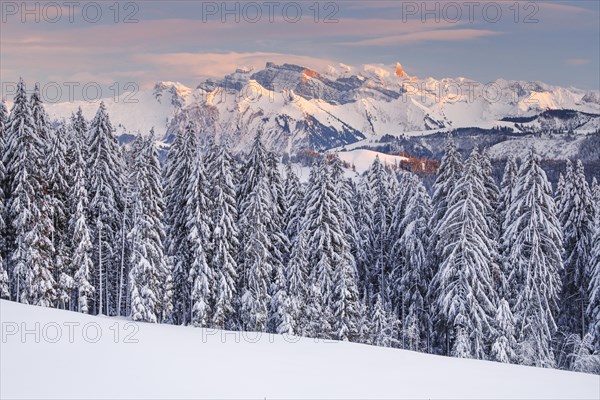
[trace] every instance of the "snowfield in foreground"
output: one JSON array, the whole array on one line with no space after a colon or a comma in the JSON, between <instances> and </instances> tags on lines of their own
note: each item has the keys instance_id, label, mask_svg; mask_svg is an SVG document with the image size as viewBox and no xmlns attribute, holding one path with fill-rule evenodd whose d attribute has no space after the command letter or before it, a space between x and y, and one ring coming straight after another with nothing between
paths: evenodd
<instances>
[{"instance_id":1,"label":"snowfield in foreground","mask_svg":"<svg viewBox=\"0 0 600 400\"><path fill-rule=\"evenodd\" d=\"M231 332L165 325L140 324L121 318L95 317L71 312L24 305L0 300L0 317L2 325L2 340L0 344L0 398L146 398L443 398L600 399L600 376L472 360L458 359L358 344L283 337L276 335Z\"/></svg>"}]
</instances>

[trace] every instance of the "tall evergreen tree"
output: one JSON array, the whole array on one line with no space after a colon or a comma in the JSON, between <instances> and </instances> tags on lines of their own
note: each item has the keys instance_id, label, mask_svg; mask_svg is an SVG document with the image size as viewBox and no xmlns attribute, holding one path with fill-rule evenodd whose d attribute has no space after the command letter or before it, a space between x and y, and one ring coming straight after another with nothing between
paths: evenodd
<instances>
[{"instance_id":1,"label":"tall evergreen tree","mask_svg":"<svg viewBox=\"0 0 600 400\"><path fill-rule=\"evenodd\" d=\"M8 244L6 241L7 235L5 218L6 214L6 202L5 187L6 171L4 161L2 156L0 156L0 298L6 299L10 298L8 275L5 263L5 259L7 254L7 248ZM4 101L0 101L0 154L4 156L6 149L5 141L6 139L6 132L8 121L8 112L4 103Z\"/></svg>"},{"instance_id":2,"label":"tall evergreen tree","mask_svg":"<svg viewBox=\"0 0 600 400\"><path fill-rule=\"evenodd\" d=\"M69 246L69 252L71 256L70 270L74 277L74 288L76 292L72 297L71 303L76 310L83 313L89 313L89 305L95 290L91 283L93 266L92 255L92 243L87 218L87 212L89 201L86 186L86 163L84 159L82 150L85 146L85 142L73 136L70 146L71 162L69 166L70 174L73 180L70 184L68 203L70 212L68 237L70 241Z\"/></svg>"},{"instance_id":3,"label":"tall evergreen tree","mask_svg":"<svg viewBox=\"0 0 600 400\"><path fill-rule=\"evenodd\" d=\"M428 222L431 212L430 198L424 186L415 175L411 174L405 178L404 190L411 194L406 209L404 217L397 228L402 232L400 237L393 245L393 254L398 257L393 275L393 285L398 288L399 300L399 315L402 322L402 347L414 350L425 349L429 338L429 305L427 299L427 290L433 277L427 261L427 247L430 234Z\"/></svg>"},{"instance_id":4,"label":"tall evergreen tree","mask_svg":"<svg viewBox=\"0 0 600 400\"><path fill-rule=\"evenodd\" d=\"M507 213L511 206L514 199L514 191L516 186L518 170L514 156L511 156L507 161L505 167L501 185L498 213L498 217L500 222L500 235L501 251L503 255L506 251L502 238L506 229L507 219ZM502 270L504 287L499 288L500 295L503 296L506 289L506 280L510 272L504 267L511 267L506 265L506 263L502 263L503 271Z\"/></svg>"},{"instance_id":5,"label":"tall evergreen tree","mask_svg":"<svg viewBox=\"0 0 600 400\"><path fill-rule=\"evenodd\" d=\"M431 233L429 244L429 261L433 274L436 275L440 265L443 260L443 256L437 244L440 239L443 235L442 228L442 223L447 213L451 193L453 192L458 180L463 175L463 164L461 156L454 141L449 136L446 146L445 152L440 164L433 187L432 204L432 208L431 217L429 221ZM433 320L436 324L434 331L434 339L436 348L444 352L447 351L448 338L444 338L448 329L445 325L445 319L440 315L432 315ZM437 281L433 280L428 290L428 296L431 304L435 304L438 293L441 289L435 286ZM435 307L434 312L439 311Z\"/></svg>"},{"instance_id":6,"label":"tall evergreen tree","mask_svg":"<svg viewBox=\"0 0 600 400\"><path fill-rule=\"evenodd\" d=\"M489 152L486 148L483 152L480 157L482 178L486 194L485 198L488 211L487 215L489 224L495 239L497 240L500 232L500 224L501 222L498 217L498 210L499 206L500 192L496 182L493 176L493 172Z\"/></svg>"},{"instance_id":7,"label":"tall evergreen tree","mask_svg":"<svg viewBox=\"0 0 600 400\"><path fill-rule=\"evenodd\" d=\"M199 145L197 132L193 123L189 122L183 131L178 132L167 158L164 175L165 201L166 205L165 218L167 229L167 247L173 267L173 319L176 324L185 324L190 322L191 312L190 313L191 295L190 268L193 262L195 247L202 246L202 251L205 255L209 253L210 239L210 227L208 191L209 187L202 162L199 158ZM190 228L195 226L198 230L197 235L201 243L195 243L196 238L190 235ZM193 246L188 245L191 238ZM207 299L205 303L209 304L211 300Z\"/></svg>"},{"instance_id":8,"label":"tall evergreen tree","mask_svg":"<svg viewBox=\"0 0 600 400\"><path fill-rule=\"evenodd\" d=\"M214 326L225 328L225 321L233 314L233 298L235 294L238 275L237 253L239 246L238 236L236 195L234 175L235 171L235 162L224 144L213 144L210 148L207 161L208 167L208 175L212 200L212 209L211 216L212 230L211 243L212 255L209 261L216 284L215 293L215 308L213 318Z\"/></svg>"},{"instance_id":9,"label":"tall evergreen tree","mask_svg":"<svg viewBox=\"0 0 600 400\"><path fill-rule=\"evenodd\" d=\"M503 298L498 303L495 321L495 325L496 329L494 334L495 338L491 350L492 359L504 363L512 363L517 362L518 348L515 336L515 322L508 302Z\"/></svg>"},{"instance_id":10,"label":"tall evergreen tree","mask_svg":"<svg viewBox=\"0 0 600 400\"><path fill-rule=\"evenodd\" d=\"M366 185L362 180L353 187L353 200L354 217L357 228L357 240L355 257L359 284L359 291L364 294L364 299L370 306L373 293L373 288L369 281L371 268L370 257L370 250L372 247L372 237L373 211L370 205Z\"/></svg>"},{"instance_id":11,"label":"tall evergreen tree","mask_svg":"<svg viewBox=\"0 0 600 400\"><path fill-rule=\"evenodd\" d=\"M48 196L51 206L53 226L54 233L52 239L54 248L53 261L53 273L57 286L57 306L63 308L68 307L71 299L71 292L74 287L73 275L69 272L69 261L71 257L68 237L69 213L68 201L69 191L69 182L73 182L73 178L69 177L70 171L67 165L66 157L67 149L67 129L63 122L56 131L49 132L51 144L49 150L47 165L48 171L47 182L49 191Z\"/></svg>"},{"instance_id":12,"label":"tall evergreen tree","mask_svg":"<svg viewBox=\"0 0 600 400\"><path fill-rule=\"evenodd\" d=\"M589 318L589 330L592 337L592 341L596 354L600 354L600 218L596 222L595 236L589 266L590 273L589 294L589 303L587 309L587 314Z\"/></svg>"},{"instance_id":13,"label":"tall evergreen tree","mask_svg":"<svg viewBox=\"0 0 600 400\"><path fill-rule=\"evenodd\" d=\"M309 272L309 284L318 289L318 295L312 298L320 303L322 309L319 317L314 314L317 305L311 304L309 312L312 325L318 320L323 330L323 335L344 339L355 340L358 335L357 329L358 325L357 314L359 308L358 299L358 292L356 281L356 266L344 230L346 225L326 161L321 160L314 166L306 193L304 209L305 211L301 229L306 236L309 251L308 264L311 268Z\"/></svg>"},{"instance_id":14,"label":"tall evergreen tree","mask_svg":"<svg viewBox=\"0 0 600 400\"><path fill-rule=\"evenodd\" d=\"M388 295L388 283L386 279L390 272L390 266L389 254L390 244L388 238L388 230L392 219L391 208L391 200L389 190L389 180L385 168L377 156L366 176L369 195L370 204L373 210L373 214L371 238L371 248L369 249L370 269L368 278L373 287L375 292L380 293L385 308L389 300Z\"/></svg>"},{"instance_id":15,"label":"tall evergreen tree","mask_svg":"<svg viewBox=\"0 0 600 400\"><path fill-rule=\"evenodd\" d=\"M292 244L295 240L300 228L299 227L302 215L302 207L304 196L303 189L301 184L299 178L292 169L290 164L287 164L285 170L285 179L283 184L287 207L284 219L285 232Z\"/></svg>"},{"instance_id":16,"label":"tall evergreen tree","mask_svg":"<svg viewBox=\"0 0 600 400\"><path fill-rule=\"evenodd\" d=\"M558 310L558 300L561 284L560 279L562 244L562 237L550 185L541 167L539 158L532 149L520 168L514 193L514 200L507 214L504 237L505 249L504 259L509 272L507 294L516 323L516 337L519 344L520 362L527 365L553 366L555 362L552 347L552 340L557 328L555 321Z\"/></svg>"},{"instance_id":17,"label":"tall evergreen tree","mask_svg":"<svg viewBox=\"0 0 600 400\"><path fill-rule=\"evenodd\" d=\"M265 331L270 300L269 291L274 259L269 250L272 246L268 232L269 208L273 208L267 177L257 180L256 185L244 202L244 211L240 218L241 235L243 239L240 255L243 287L241 285L240 314L241 324L245 330L256 331Z\"/></svg>"},{"instance_id":18,"label":"tall evergreen tree","mask_svg":"<svg viewBox=\"0 0 600 400\"><path fill-rule=\"evenodd\" d=\"M14 298L20 302L45 306L50 306L55 298L55 282L51 273L51 259L54 251L52 241L53 227L50 207L48 203L46 179L43 158L47 149L44 134L38 127L42 122L34 120L30 104L25 94L25 83L20 79L17 89L8 125L7 135L12 142L9 146L12 154L8 159L8 169L10 188L9 218L11 226L10 232L14 240L10 250L10 271L14 285ZM39 115L45 114L41 108Z\"/></svg>"},{"instance_id":19,"label":"tall evergreen tree","mask_svg":"<svg viewBox=\"0 0 600 400\"><path fill-rule=\"evenodd\" d=\"M565 194L566 198L563 205L563 241L565 250L564 257L562 304L559 324L566 334L577 333L582 339L588 331L586 311L588 298L589 272L588 267L592 245L594 230L595 207L593 203L592 196L586 179L582 162L578 161L575 170L568 174Z\"/></svg>"},{"instance_id":20,"label":"tall evergreen tree","mask_svg":"<svg viewBox=\"0 0 600 400\"><path fill-rule=\"evenodd\" d=\"M137 138L138 144L133 155L134 170L133 179L134 184L133 196L134 200L132 230L130 234L132 245L130 277L132 289L132 305L136 303L137 310L133 309L132 314L138 320L150 322L161 322L170 311L168 294L166 294L165 285L168 281L169 272L164 254L163 247L165 235L163 225L163 194L160 180L161 172L152 134L149 139Z\"/></svg>"},{"instance_id":21,"label":"tall evergreen tree","mask_svg":"<svg viewBox=\"0 0 600 400\"><path fill-rule=\"evenodd\" d=\"M123 218L124 204L123 195L121 191L124 185L123 178L123 164L121 150L113 134L113 129L106 110L106 106L102 102L89 128L87 152L88 156L88 171L89 219L92 233L93 255L94 266L92 284L96 288L93 306L93 313L112 315L116 315L118 311L119 270L118 266L120 243L118 238Z\"/></svg>"},{"instance_id":22,"label":"tall evergreen tree","mask_svg":"<svg viewBox=\"0 0 600 400\"><path fill-rule=\"evenodd\" d=\"M293 242L290 258L286 270L287 293L290 302L289 307L290 318L292 322L292 333L308 335L307 328L309 324L306 308L309 302L308 282L309 266L308 262L309 250L307 247L307 232L300 230Z\"/></svg>"},{"instance_id":23,"label":"tall evergreen tree","mask_svg":"<svg viewBox=\"0 0 600 400\"><path fill-rule=\"evenodd\" d=\"M443 261L434 279L434 287L438 288L436 307L438 316L444 319L444 323L449 329L447 339L447 350L452 356L484 359L487 354L488 339L492 329L496 308L497 295L492 282L492 273L497 256L495 245L487 219L487 209L484 201L486 194L476 149L469 159L463 175L457 182L450 195L447 212L438 228L439 238L437 244L437 252L443 256Z\"/></svg>"}]
</instances>

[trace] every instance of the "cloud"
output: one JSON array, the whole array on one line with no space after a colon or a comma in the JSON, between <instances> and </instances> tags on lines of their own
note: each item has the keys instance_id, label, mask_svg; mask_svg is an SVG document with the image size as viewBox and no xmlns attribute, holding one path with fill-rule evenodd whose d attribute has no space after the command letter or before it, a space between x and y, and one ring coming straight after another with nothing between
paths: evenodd
<instances>
[{"instance_id":1,"label":"cloud","mask_svg":"<svg viewBox=\"0 0 600 400\"><path fill-rule=\"evenodd\" d=\"M161 54L153 53L136 54L131 57L134 62L151 66L153 75L160 76L162 80L186 80L197 82L208 77L221 77L225 74L234 72L236 68L248 68L257 69L264 68L266 62L271 61L275 63L290 63L297 64L320 70L324 69L329 65L334 65L335 61L306 56L279 53L259 52L249 52L245 53L235 52L227 53L165 53Z\"/></svg>"},{"instance_id":2,"label":"cloud","mask_svg":"<svg viewBox=\"0 0 600 400\"><path fill-rule=\"evenodd\" d=\"M590 59L578 58L569 58L571 59L567 59L566 62L567 64L575 66L584 65L591 63L591 61Z\"/></svg>"},{"instance_id":3,"label":"cloud","mask_svg":"<svg viewBox=\"0 0 600 400\"><path fill-rule=\"evenodd\" d=\"M456 29L452 30L444 29L411 33L400 35L393 35L370 39L362 40L355 42L349 42L344 44L358 46L382 46L403 45L422 42L432 41L455 42L473 40L478 38L499 35L504 33L502 32L489 30L467 29Z\"/></svg>"}]
</instances>

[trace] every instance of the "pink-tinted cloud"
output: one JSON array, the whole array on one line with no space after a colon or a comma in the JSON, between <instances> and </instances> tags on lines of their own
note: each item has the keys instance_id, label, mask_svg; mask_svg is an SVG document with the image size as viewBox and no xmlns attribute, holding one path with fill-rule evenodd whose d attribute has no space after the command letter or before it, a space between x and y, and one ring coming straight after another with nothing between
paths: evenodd
<instances>
[{"instance_id":1,"label":"pink-tinted cloud","mask_svg":"<svg viewBox=\"0 0 600 400\"><path fill-rule=\"evenodd\" d=\"M569 58L571 59L567 59L566 62L567 64L576 66L590 64L591 62L591 60L590 59L580 58Z\"/></svg>"},{"instance_id":2,"label":"pink-tinted cloud","mask_svg":"<svg viewBox=\"0 0 600 400\"><path fill-rule=\"evenodd\" d=\"M347 45L362 46L383 46L402 45L430 41L450 41L455 42L471 40L479 38L503 34L501 32L489 30L467 29L456 29L452 30L444 29L411 33L400 35L393 35L347 43Z\"/></svg>"},{"instance_id":3,"label":"pink-tinted cloud","mask_svg":"<svg viewBox=\"0 0 600 400\"><path fill-rule=\"evenodd\" d=\"M172 53L158 54L154 53L138 54L132 56L132 61L151 66L152 71L157 73L165 80L175 80L182 76L192 76L196 81L208 77L221 77L227 73L233 72L237 68L245 68L258 69L264 67L267 60L277 63L293 63L320 70L335 63L334 61L312 57L279 53L257 52L242 53L231 52L222 54L216 53Z\"/></svg>"}]
</instances>

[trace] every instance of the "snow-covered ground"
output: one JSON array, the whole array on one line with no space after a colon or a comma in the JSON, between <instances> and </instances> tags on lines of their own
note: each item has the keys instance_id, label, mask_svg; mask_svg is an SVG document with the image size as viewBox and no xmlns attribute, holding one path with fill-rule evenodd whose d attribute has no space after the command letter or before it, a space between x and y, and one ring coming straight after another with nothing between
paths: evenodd
<instances>
[{"instance_id":1,"label":"snow-covered ground","mask_svg":"<svg viewBox=\"0 0 600 400\"><path fill-rule=\"evenodd\" d=\"M600 376L471 360L449 358L393 349L330 341L319 341L274 335L230 332L164 325L140 324L121 318L96 317L58 310L23 305L0 300L0 317L2 325L2 340L0 344L0 398L61 398L145 398L377 398L512 399L600 399Z\"/></svg>"},{"instance_id":2,"label":"snow-covered ground","mask_svg":"<svg viewBox=\"0 0 600 400\"><path fill-rule=\"evenodd\" d=\"M342 151L338 152L337 154L341 160L355 166L357 172L361 173L369 169L375 160L378 155L383 164L391 165L400 164L400 162L408 160L408 158L399 156L390 155L370 150L362 149L347 151L346 152Z\"/></svg>"}]
</instances>

